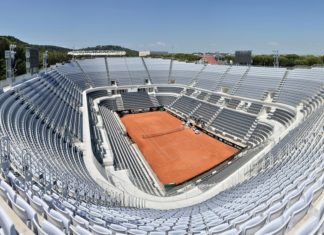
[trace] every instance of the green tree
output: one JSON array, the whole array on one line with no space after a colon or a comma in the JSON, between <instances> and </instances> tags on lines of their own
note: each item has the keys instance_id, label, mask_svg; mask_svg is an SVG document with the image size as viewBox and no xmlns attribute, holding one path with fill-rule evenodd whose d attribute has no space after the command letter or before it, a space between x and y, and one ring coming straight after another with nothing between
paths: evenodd
<instances>
[{"instance_id":1,"label":"green tree","mask_svg":"<svg viewBox=\"0 0 324 235\"><path fill-rule=\"evenodd\" d=\"M306 57L305 55L305 60L308 66L311 66L317 64L322 64L323 62L321 58L322 57L318 57L313 55L307 55Z\"/></svg>"},{"instance_id":2,"label":"green tree","mask_svg":"<svg viewBox=\"0 0 324 235\"><path fill-rule=\"evenodd\" d=\"M306 60L302 58L298 59L297 58L294 62L294 65L298 65L307 66L308 65L307 60Z\"/></svg>"},{"instance_id":3,"label":"green tree","mask_svg":"<svg viewBox=\"0 0 324 235\"><path fill-rule=\"evenodd\" d=\"M264 66L273 66L273 56L271 55L257 55L253 57L253 65Z\"/></svg>"}]
</instances>

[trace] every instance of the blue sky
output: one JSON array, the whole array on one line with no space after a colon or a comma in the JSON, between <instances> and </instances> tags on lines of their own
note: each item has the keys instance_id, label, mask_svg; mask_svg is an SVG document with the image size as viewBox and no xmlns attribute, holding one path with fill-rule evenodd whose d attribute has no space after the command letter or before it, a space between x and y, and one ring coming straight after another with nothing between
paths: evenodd
<instances>
[{"instance_id":1,"label":"blue sky","mask_svg":"<svg viewBox=\"0 0 324 235\"><path fill-rule=\"evenodd\" d=\"M177 52L212 51L233 52L237 49L252 49L254 53L271 53L276 48L282 53L315 54L324 54L324 0L318 0L161 0L40 0L0 0L0 35L12 35L30 43L45 44L51 44L73 48L108 44L119 45L138 50L163 50Z\"/></svg>"}]
</instances>

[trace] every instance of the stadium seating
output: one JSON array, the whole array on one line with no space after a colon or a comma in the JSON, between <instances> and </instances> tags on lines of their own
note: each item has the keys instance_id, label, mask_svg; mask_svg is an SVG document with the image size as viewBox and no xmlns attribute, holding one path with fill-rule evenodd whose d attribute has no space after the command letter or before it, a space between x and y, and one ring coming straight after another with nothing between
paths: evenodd
<instances>
[{"instance_id":1,"label":"stadium seating","mask_svg":"<svg viewBox=\"0 0 324 235\"><path fill-rule=\"evenodd\" d=\"M207 93L205 92L200 92L199 95L198 94L196 98L202 100L204 100L207 95Z\"/></svg>"},{"instance_id":2,"label":"stadium seating","mask_svg":"<svg viewBox=\"0 0 324 235\"><path fill-rule=\"evenodd\" d=\"M82 138L82 125L81 127L82 114L78 110L81 104L81 97L75 93L72 88L71 87L69 92L63 92L58 85L57 87L57 81L53 82L53 78L50 76L42 79L37 79L26 83L18 87L16 91L19 97L26 102L30 103L43 118L48 120L52 120L51 125L57 127L57 129L62 128L69 128L68 130L77 138ZM73 117L72 123L75 125L69 125L68 122L70 117ZM66 116L58 116L62 113L66 113Z\"/></svg>"},{"instance_id":3,"label":"stadium seating","mask_svg":"<svg viewBox=\"0 0 324 235\"><path fill-rule=\"evenodd\" d=\"M166 211L147 209L140 209L117 207L108 208L82 203L78 205L71 200L68 204L63 198L53 199L54 195L50 197L56 205L64 204L72 210L69 216L65 218L57 205L47 212L47 220L43 221L42 229L48 231L55 231L59 227L67 233L67 229L81 231L85 234L89 231L99 231L107 233L124 232L131 234L145 234L149 231L169 231L169 233L217 233L230 234L234 233L255 234L262 234L266 231L288 231L301 219L300 214L308 211L310 207L319 197L323 190L324 179L322 174L324 169L323 158L323 139L321 133L321 124L324 119L322 107L288 136L288 142L275 148L285 148L293 144L301 147L288 153L280 153L274 157L273 152L269 153L265 158L276 159L272 166L268 166L261 172L250 179L230 189L203 203L191 207ZM314 215L312 223L314 229L318 229L322 215L322 206L318 215ZM41 198L48 198L46 194ZM37 224L35 219L32 224ZM47 199L45 204L50 203ZM59 220L53 218L61 218Z\"/></svg>"},{"instance_id":4,"label":"stadium seating","mask_svg":"<svg viewBox=\"0 0 324 235\"><path fill-rule=\"evenodd\" d=\"M57 176L57 180L62 181L61 175L69 176L70 180L69 185L73 191L76 180L83 179L85 184L89 184L89 189L94 182L87 171L83 161L83 154L79 149L71 144L72 140L68 130L75 130L76 133L81 133L82 127L81 122L78 116L70 114L63 110L69 106L63 100L61 96L53 92L53 97L49 100L45 98L37 100L45 102L53 102L45 108L52 107L52 110L47 109L43 110L44 114L39 111L39 107L41 107L42 103L37 106L29 103L35 92L27 90L27 87L22 87L18 90L11 93L3 93L1 97L1 136L6 135L19 146L29 149L32 161L38 162L45 167L51 166ZM64 129L55 125L59 125L65 123L69 129ZM61 112L64 114L59 116L55 115ZM19 168L24 166L20 163ZM12 126L15 122L18 125ZM57 118L61 122L55 121ZM48 118L54 118L53 121ZM65 121L61 120L65 117ZM49 116L43 116L45 114Z\"/></svg>"},{"instance_id":5,"label":"stadium seating","mask_svg":"<svg viewBox=\"0 0 324 235\"><path fill-rule=\"evenodd\" d=\"M254 144L252 145L256 146L265 141L266 141L271 134L272 132L272 128L267 125L265 125L260 123L259 122L251 135L249 139L249 143Z\"/></svg>"},{"instance_id":6,"label":"stadium seating","mask_svg":"<svg viewBox=\"0 0 324 235\"><path fill-rule=\"evenodd\" d=\"M133 180L136 185L144 191L147 191L151 193L155 194L154 184L151 182L149 174L145 170L145 168L142 163L139 159L139 156L136 156L134 153L128 139L123 135L121 130L112 112L104 106L100 106L100 111L103 118L104 124L106 129L108 133L109 140L113 148L114 158L115 156L114 165L117 170L124 169L128 169L131 171Z\"/></svg>"},{"instance_id":7,"label":"stadium seating","mask_svg":"<svg viewBox=\"0 0 324 235\"><path fill-rule=\"evenodd\" d=\"M220 66L207 65L201 72L197 77L197 78L195 86L196 87L208 90L214 91L218 85L218 84L224 76L224 75L230 68L230 66L224 66L220 65Z\"/></svg>"},{"instance_id":8,"label":"stadium seating","mask_svg":"<svg viewBox=\"0 0 324 235\"><path fill-rule=\"evenodd\" d=\"M157 87L158 92L161 93L180 93L183 89L184 88L178 87Z\"/></svg>"},{"instance_id":9,"label":"stadium seating","mask_svg":"<svg viewBox=\"0 0 324 235\"><path fill-rule=\"evenodd\" d=\"M101 147L102 141L103 143L103 138L101 134L99 129L97 127L98 121L94 107L92 101L92 100L89 96L88 101L88 111L90 115L89 116L90 134L92 149L94 155L99 163L102 164L103 162L104 157L106 153L105 149Z\"/></svg>"},{"instance_id":10,"label":"stadium seating","mask_svg":"<svg viewBox=\"0 0 324 235\"><path fill-rule=\"evenodd\" d=\"M290 105L295 106L299 105L303 101L307 103L313 97L318 93L323 92L323 68L313 68L311 69L296 69L289 71L287 76L282 85L275 98L275 101L286 104ZM304 85L307 83L307 86Z\"/></svg>"},{"instance_id":11,"label":"stadium seating","mask_svg":"<svg viewBox=\"0 0 324 235\"><path fill-rule=\"evenodd\" d=\"M174 102L171 107L172 108L186 116L191 116L192 112L195 111L198 106L200 102L198 100L192 99L186 96L182 96Z\"/></svg>"},{"instance_id":12,"label":"stadium seating","mask_svg":"<svg viewBox=\"0 0 324 235\"><path fill-rule=\"evenodd\" d=\"M169 81L170 69L170 65L171 61L170 60L158 59L145 58L144 61L146 65L150 75L151 79L154 84L167 84Z\"/></svg>"},{"instance_id":13,"label":"stadium seating","mask_svg":"<svg viewBox=\"0 0 324 235\"><path fill-rule=\"evenodd\" d=\"M321 234L323 230L324 145L323 132L324 113L323 98L323 69L319 68L290 70L236 66L201 65L167 60L146 58L99 58L92 60L80 60L59 66L45 74L41 74L0 93L0 202L7 205L0 208L0 234L19 234L21 229L10 215L14 215L28 229L38 234L267 234L285 234L293 231L297 234ZM126 190L107 178L110 188L104 187L92 177L86 165L82 147L85 133L90 131L92 150L100 163L106 151L100 146L104 138L97 127L99 114L102 119L114 157L114 170L127 171L130 181L143 193L156 196L165 196L157 185L118 121L115 111L147 109L160 106L184 117L204 122L208 130L213 129L217 133L247 143L249 153L266 143L274 130L269 123L281 123L287 130L293 123L297 125L276 143L271 141L269 151L252 166L249 172L244 172L244 179L202 202L186 207L166 210L162 209L137 208L136 198L127 198ZM89 91L85 98L82 92L88 88L107 86L112 79L120 85L142 86L148 79L153 92L131 91L112 96L109 89ZM271 102L262 102L269 92L275 94L273 102L289 105L291 111L302 102L308 111L301 113L300 123L296 123L296 114L282 106L272 107L269 115L262 111L264 106L271 106ZM217 185L219 179L212 177L201 183L195 182L195 190L202 194ZM89 130L82 130L85 112L89 114ZM232 159L242 165L254 155ZM99 112L95 108L93 100L106 96L99 104ZM241 109L241 97L247 98L245 109ZM170 81L177 83L177 87L166 85ZM224 175L227 168L221 168ZM224 96L220 91L231 95ZM302 226L295 226L302 221ZM85 105L82 100L87 97ZM186 201L191 199L189 193ZM6 149L7 142L10 150Z\"/></svg>"},{"instance_id":14,"label":"stadium seating","mask_svg":"<svg viewBox=\"0 0 324 235\"><path fill-rule=\"evenodd\" d=\"M175 83L184 84L189 84L193 82L195 78L196 78L203 68L203 65L201 64L192 64L189 66L188 67L188 63L175 61L172 61L172 69L170 75L170 80L175 81Z\"/></svg>"},{"instance_id":15,"label":"stadium seating","mask_svg":"<svg viewBox=\"0 0 324 235\"><path fill-rule=\"evenodd\" d=\"M144 63L141 58L133 57L135 58L126 58L125 60L132 82L132 84L142 85L145 84L146 79L147 80L150 80L147 69L145 67Z\"/></svg>"},{"instance_id":16,"label":"stadium seating","mask_svg":"<svg viewBox=\"0 0 324 235\"><path fill-rule=\"evenodd\" d=\"M230 99L227 105L227 107L234 109L236 109L240 102L240 100L234 99Z\"/></svg>"},{"instance_id":17,"label":"stadium seating","mask_svg":"<svg viewBox=\"0 0 324 235\"><path fill-rule=\"evenodd\" d=\"M234 94L238 96L246 97L261 100L265 99L267 92L270 92L274 93L279 85L285 74L286 69L282 68L273 68L255 67L251 67L237 89Z\"/></svg>"},{"instance_id":18,"label":"stadium seating","mask_svg":"<svg viewBox=\"0 0 324 235\"><path fill-rule=\"evenodd\" d=\"M133 110L146 109L154 107L155 107L159 106L154 104L153 103L150 97L147 92L130 92L128 93L122 93L121 95L123 102L125 111L126 110Z\"/></svg>"},{"instance_id":19,"label":"stadium seating","mask_svg":"<svg viewBox=\"0 0 324 235\"><path fill-rule=\"evenodd\" d=\"M98 87L106 85L110 85L110 81L115 81L122 85L143 85L147 79L152 83L157 84L166 84L173 81L180 84L187 84L192 83L194 87L200 88L213 91L223 91L229 94L261 100L265 99L269 93L274 95L274 101L296 106L301 102L309 103L314 96L319 96L323 91L323 86L321 81L323 72L323 68L301 69L288 70L283 68L248 67L242 66L208 65L205 66L175 61L170 60L146 58L142 59L134 57L132 58L108 58L106 64L104 58L100 58L89 60L79 60L56 67L59 72L77 84L83 90L90 87ZM302 89L305 79L308 81L307 89Z\"/></svg>"},{"instance_id":20,"label":"stadium seating","mask_svg":"<svg viewBox=\"0 0 324 235\"><path fill-rule=\"evenodd\" d=\"M272 119L273 119L279 122L283 125L287 126L290 122L293 119L294 115L287 111L280 109L275 109L275 111L267 118Z\"/></svg>"},{"instance_id":21,"label":"stadium seating","mask_svg":"<svg viewBox=\"0 0 324 235\"><path fill-rule=\"evenodd\" d=\"M161 95L157 96L156 97L160 105L161 104L163 106L168 106L175 101L176 97L170 96L159 96Z\"/></svg>"},{"instance_id":22,"label":"stadium seating","mask_svg":"<svg viewBox=\"0 0 324 235\"><path fill-rule=\"evenodd\" d=\"M210 95L210 97L208 99L209 102L212 103L216 104L219 100L221 97L221 96L214 94Z\"/></svg>"},{"instance_id":23,"label":"stadium seating","mask_svg":"<svg viewBox=\"0 0 324 235\"><path fill-rule=\"evenodd\" d=\"M232 66L229 71L226 72L216 88L216 91L221 91L222 87L226 93L231 93L235 87L236 85L245 74L248 70L250 68L243 66Z\"/></svg>"},{"instance_id":24,"label":"stadium seating","mask_svg":"<svg viewBox=\"0 0 324 235\"><path fill-rule=\"evenodd\" d=\"M77 61L80 66L85 74L85 76L87 76L91 82L92 86L97 87L110 85L109 82L109 74L107 71L104 58L95 58L92 60L79 60Z\"/></svg>"},{"instance_id":25,"label":"stadium seating","mask_svg":"<svg viewBox=\"0 0 324 235\"><path fill-rule=\"evenodd\" d=\"M244 113L232 111L232 110L224 108L221 111L212 122L210 126L216 128L217 131L222 132L244 139L250 129L254 123L256 119L256 117Z\"/></svg>"},{"instance_id":26,"label":"stadium seating","mask_svg":"<svg viewBox=\"0 0 324 235\"><path fill-rule=\"evenodd\" d=\"M190 96L196 91L193 89L186 89L186 93L185 94L189 96Z\"/></svg>"},{"instance_id":27,"label":"stadium seating","mask_svg":"<svg viewBox=\"0 0 324 235\"><path fill-rule=\"evenodd\" d=\"M0 231L4 234L14 235L18 233L17 232L15 228L15 226L10 218L1 207L0 210Z\"/></svg>"},{"instance_id":28,"label":"stadium seating","mask_svg":"<svg viewBox=\"0 0 324 235\"><path fill-rule=\"evenodd\" d=\"M73 82L82 90L84 90L91 87L91 85L89 82L89 81L84 73L80 68L75 62L71 61L71 63L68 63L57 67L57 71Z\"/></svg>"},{"instance_id":29,"label":"stadium seating","mask_svg":"<svg viewBox=\"0 0 324 235\"><path fill-rule=\"evenodd\" d=\"M115 81L119 86L133 84L130 74L128 70L127 65L125 62L125 58L112 58L114 59L108 58L107 60L108 64L110 80L113 81Z\"/></svg>"},{"instance_id":30,"label":"stadium seating","mask_svg":"<svg viewBox=\"0 0 324 235\"><path fill-rule=\"evenodd\" d=\"M263 105L255 103L250 103L252 104L248 107L247 111L248 113L257 114L255 115L259 114L259 113L261 110L263 106Z\"/></svg>"},{"instance_id":31,"label":"stadium seating","mask_svg":"<svg viewBox=\"0 0 324 235\"><path fill-rule=\"evenodd\" d=\"M106 99L102 101L101 100L100 105L104 106L109 109L113 111L117 111L118 109L116 102L116 100L114 99Z\"/></svg>"},{"instance_id":32,"label":"stadium seating","mask_svg":"<svg viewBox=\"0 0 324 235\"><path fill-rule=\"evenodd\" d=\"M219 107L212 105L208 103L200 103L199 107L193 112L192 116L193 118L198 120L198 119L203 121L204 123L208 123L210 119L214 116L219 109Z\"/></svg>"},{"instance_id":33,"label":"stadium seating","mask_svg":"<svg viewBox=\"0 0 324 235\"><path fill-rule=\"evenodd\" d=\"M93 99L104 97L109 95L107 90L96 90L98 91L94 91L90 93L88 93L88 96Z\"/></svg>"}]
</instances>

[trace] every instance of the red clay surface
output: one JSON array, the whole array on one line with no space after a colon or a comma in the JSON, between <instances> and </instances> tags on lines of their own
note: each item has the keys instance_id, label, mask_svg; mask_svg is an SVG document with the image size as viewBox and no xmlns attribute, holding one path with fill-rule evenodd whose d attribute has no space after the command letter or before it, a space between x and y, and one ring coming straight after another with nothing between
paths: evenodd
<instances>
[{"instance_id":1,"label":"red clay surface","mask_svg":"<svg viewBox=\"0 0 324 235\"><path fill-rule=\"evenodd\" d=\"M225 160L234 154L238 152L238 150L219 141L203 133L196 134L189 128L182 128L182 122L177 118L166 112L151 112L125 115L121 119L127 130L129 135L138 146L147 161L163 185L172 183L179 184L188 180L212 168ZM160 135L164 133L168 134Z\"/></svg>"}]
</instances>

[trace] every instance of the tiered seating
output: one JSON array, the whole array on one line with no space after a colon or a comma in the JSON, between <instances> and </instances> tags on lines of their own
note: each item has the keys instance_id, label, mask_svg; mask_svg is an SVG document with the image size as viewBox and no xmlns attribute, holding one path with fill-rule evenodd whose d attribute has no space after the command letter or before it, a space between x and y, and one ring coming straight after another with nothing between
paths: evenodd
<instances>
[{"instance_id":1,"label":"tiered seating","mask_svg":"<svg viewBox=\"0 0 324 235\"><path fill-rule=\"evenodd\" d=\"M195 92L195 90L193 89L186 89L186 93L184 93L188 96L189 96Z\"/></svg>"},{"instance_id":2,"label":"tiered seating","mask_svg":"<svg viewBox=\"0 0 324 235\"><path fill-rule=\"evenodd\" d=\"M146 109L154 107L157 107L152 102L147 92L130 92L128 93L122 93L121 95L123 102L125 110L133 110Z\"/></svg>"},{"instance_id":3,"label":"tiered seating","mask_svg":"<svg viewBox=\"0 0 324 235\"><path fill-rule=\"evenodd\" d=\"M18 148L28 149L31 164L34 166L29 168L35 175L39 169L45 169L43 173L46 174L59 184L65 183L71 192L75 192L77 186L76 182L81 180L83 189L78 189L81 194L85 189L92 190L94 183L87 170L83 160L83 153L76 147L72 143L69 135L63 136L64 132L51 124L49 119L42 119L40 114L36 112L33 106L29 103L29 99L22 100L21 96L14 92L6 92L0 96L1 103L0 110L1 119L0 128L0 136L6 135L14 144ZM17 149L12 152L12 157L18 151L18 157L22 154L22 149ZM22 169L24 166L21 162L17 164L16 169ZM72 116L67 116L71 118L67 123L73 126ZM54 110L56 105L49 106ZM55 102L55 96L51 99Z\"/></svg>"},{"instance_id":4,"label":"tiered seating","mask_svg":"<svg viewBox=\"0 0 324 235\"><path fill-rule=\"evenodd\" d=\"M141 58L135 57L132 58L128 57L124 59L132 81L132 84L141 85L145 84L145 81L149 79L147 71L144 66L143 62L142 62Z\"/></svg>"},{"instance_id":5,"label":"tiered seating","mask_svg":"<svg viewBox=\"0 0 324 235\"><path fill-rule=\"evenodd\" d=\"M77 64L73 61L71 61L71 62L57 67L56 70L58 71L76 84L80 89L84 90L89 88L91 84L88 83L86 76L81 70Z\"/></svg>"},{"instance_id":6,"label":"tiered seating","mask_svg":"<svg viewBox=\"0 0 324 235\"><path fill-rule=\"evenodd\" d=\"M250 140L249 138L249 143L255 145L255 146L258 145L266 140L270 136L272 132L272 128L267 125L265 125L260 123L259 122L251 135Z\"/></svg>"},{"instance_id":7,"label":"tiered seating","mask_svg":"<svg viewBox=\"0 0 324 235\"><path fill-rule=\"evenodd\" d=\"M109 72L110 80L113 81L117 82L117 85L121 86L124 85L132 85L133 83L131 76L128 69L127 65L125 61L126 59L122 57L114 58L112 58L108 57L107 60Z\"/></svg>"},{"instance_id":8,"label":"tiered seating","mask_svg":"<svg viewBox=\"0 0 324 235\"><path fill-rule=\"evenodd\" d=\"M157 87L158 92L161 93L179 93L183 91L183 88L179 87Z\"/></svg>"},{"instance_id":9,"label":"tiered seating","mask_svg":"<svg viewBox=\"0 0 324 235\"><path fill-rule=\"evenodd\" d=\"M211 94L209 98L208 97L208 102L216 104L219 100L221 97L221 96L215 94Z\"/></svg>"},{"instance_id":10,"label":"tiered seating","mask_svg":"<svg viewBox=\"0 0 324 235\"><path fill-rule=\"evenodd\" d=\"M144 58L145 63L149 72L151 79L152 80L154 84L167 84L169 80L170 65L171 61L171 60L164 59L160 59Z\"/></svg>"},{"instance_id":11,"label":"tiered seating","mask_svg":"<svg viewBox=\"0 0 324 235\"><path fill-rule=\"evenodd\" d=\"M283 125L288 126L290 122L291 122L294 117L294 115L287 111L277 108L275 111L268 116L268 119L272 119L275 120L279 122Z\"/></svg>"},{"instance_id":12,"label":"tiered seating","mask_svg":"<svg viewBox=\"0 0 324 235\"><path fill-rule=\"evenodd\" d=\"M241 101L236 99L230 99L227 105L229 108L236 109L239 104Z\"/></svg>"},{"instance_id":13,"label":"tiered seating","mask_svg":"<svg viewBox=\"0 0 324 235\"><path fill-rule=\"evenodd\" d=\"M105 99L107 100L103 100L100 102L100 106L101 105L113 111L117 111L118 110L117 106L116 101L115 99Z\"/></svg>"},{"instance_id":14,"label":"tiered seating","mask_svg":"<svg viewBox=\"0 0 324 235\"><path fill-rule=\"evenodd\" d=\"M87 74L91 81L94 87L106 86L110 85L107 71L105 63L104 58L96 58L92 59L78 60L79 65L81 66L83 71Z\"/></svg>"},{"instance_id":15,"label":"tiered seating","mask_svg":"<svg viewBox=\"0 0 324 235\"><path fill-rule=\"evenodd\" d=\"M198 76L197 79L197 83L196 81L195 87L198 87L203 89L210 90L212 91L216 89L217 85L226 72L230 67L226 65L214 65L208 64Z\"/></svg>"},{"instance_id":16,"label":"tiered seating","mask_svg":"<svg viewBox=\"0 0 324 235\"><path fill-rule=\"evenodd\" d=\"M216 113L219 109L219 107L217 106L206 103L201 102L201 104L198 108L192 115L193 118L197 120L201 120L205 123L209 123L208 122Z\"/></svg>"},{"instance_id":17,"label":"tiered seating","mask_svg":"<svg viewBox=\"0 0 324 235\"><path fill-rule=\"evenodd\" d=\"M193 81L193 80L199 73L202 70L203 66L202 64L195 64L183 62L175 61L175 59L172 63L172 68L171 75L170 79L175 81L176 83L181 84L188 84Z\"/></svg>"},{"instance_id":18,"label":"tiered seating","mask_svg":"<svg viewBox=\"0 0 324 235\"><path fill-rule=\"evenodd\" d=\"M0 137L7 136L11 142L10 147L10 169L1 161L0 194L2 199L27 227L39 234L114 234L118 233L135 234L148 234L152 232L160 232L155 234L260 234L291 232L295 225L305 217L305 226L297 227L297 234L320 234L322 230L324 207L323 193L324 177L323 133L324 107L322 103L318 102L301 124L293 129L258 162L251 167L251 172L243 172L248 179L222 192L208 200L190 207L167 210L142 209L120 205L135 205L126 203L127 195L118 191L108 192L104 190L102 185L91 177L85 165L82 151L77 147L82 138L80 131L81 119L79 109L82 104L81 90L88 87L88 78L81 78L86 74L74 67L75 73L69 74L65 77L54 71L23 83L0 95ZM131 181L143 191L160 196L153 180L120 126L113 112L100 104L100 110L114 155L116 170L128 169ZM248 144L257 145L265 141L272 131L266 124L258 123L255 116L224 108L218 111L210 126L223 133L248 140ZM320 74L311 69L312 75L298 71L296 80L304 80L304 85L291 85L294 92L285 97L280 95L283 103L295 105L302 100L313 101L311 91L319 93L322 85ZM172 106L172 110L177 110L186 115L205 118L212 117L211 111L218 107L188 96L179 96ZM16 234L13 222L0 207L0 232L7 234ZM278 108L268 117L287 125L295 117L292 113ZM212 177L201 184L196 183L202 192L212 187L220 180ZM229 78L227 73L219 84L228 84L228 89L233 89L235 77ZM4 146L1 141L1 160L6 162ZM288 76L283 85L281 92L288 88L288 80L293 78ZM250 155L237 158L238 163L243 163ZM89 117L92 123L96 122L96 115ZM218 97L210 95L209 100L217 101ZM112 101L102 103L115 107ZM305 80L301 77L307 75L313 77ZM253 106L250 111L255 112L258 107ZM95 113L89 104L90 114ZM132 197L129 202L138 200ZM93 137L101 139L99 135Z\"/></svg>"},{"instance_id":19,"label":"tiered seating","mask_svg":"<svg viewBox=\"0 0 324 235\"><path fill-rule=\"evenodd\" d=\"M160 104L161 105L163 106L167 106L171 104L176 98L177 97L169 96L156 96L157 99Z\"/></svg>"},{"instance_id":20,"label":"tiered seating","mask_svg":"<svg viewBox=\"0 0 324 235\"><path fill-rule=\"evenodd\" d=\"M95 99L103 97L108 96L108 94L107 90L96 90L98 91L94 91L87 94L90 98Z\"/></svg>"},{"instance_id":21,"label":"tiered seating","mask_svg":"<svg viewBox=\"0 0 324 235\"><path fill-rule=\"evenodd\" d=\"M197 97L198 99L203 100L204 100L204 99L207 95L207 93L205 92L200 92L198 96Z\"/></svg>"},{"instance_id":22,"label":"tiered seating","mask_svg":"<svg viewBox=\"0 0 324 235\"><path fill-rule=\"evenodd\" d=\"M261 100L265 98L266 92L275 92L284 75L287 69L283 68L277 68L255 67L251 67L249 71L245 77L237 90L236 89L235 95L245 97L257 99Z\"/></svg>"},{"instance_id":23,"label":"tiered seating","mask_svg":"<svg viewBox=\"0 0 324 235\"><path fill-rule=\"evenodd\" d=\"M217 86L218 83L224 74L229 68L229 66L221 65L207 65L199 75L198 74L196 85L195 83L195 87L196 87L208 90L215 90Z\"/></svg>"},{"instance_id":24,"label":"tiered seating","mask_svg":"<svg viewBox=\"0 0 324 235\"><path fill-rule=\"evenodd\" d=\"M287 104L295 107L302 102L308 103L316 94L323 90L324 84L324 68L313 68L311 69L298 69L290 70L287 77L284 82L283 86L275 98L275 101Z\"/></svg>"},{"instance_id":25,"label":"tiered seating","mask_svg":"<svg viewBox=\"0 0 324 235\"><path fill-rule=\"evenodd\" d=\"M247 71L248 67L244 66L232 66L230 70L226 73L224 77L220 82L216 89L216 91L221 91L221 88L228 88L227 93L231 93L233 89L245 73Z\"/></svg>"},{"instance_id":26,"label":"tiered seating","mask_svg":"<svg viewBox=\"0 0 324 235\"><path fill-rule=\"evenodd\" d=\"M255 115L259 114L259 113L261 110L263 106L263 105L255 103L250 103L252 104L248 107L247 112L254 114L257 114Z\"/></svg>"},{"instance_id":27,"label":"tiered seating","mask_svg":"<svg viewBox=\"0 0 324 235\"><path fill-rule=\"evenodd\" d=\"M71 135L82 140L82 113L78 110L82 101L80 92L76 89L65 79L56 73L52 73L44 75L44 79L40 77L25 83L15 88L17 96L30 104L35 112L36 112L49 124L58 131L64 130L64 135Z\"/></svg>"},{"instance_id":28,"label":"tiered seating","mask_svg":"<svg viewBox=\"0 0 324 235\"><path fill-rule=\"evenodd\" d=\"M230 136L238 137L242 139L247 135L250 129L254 123L257 117L245 113L233 111L229 109L225 108L216 116L216 118L211 122L210 126L216 128L216 132L225 133L232 135ZM184 115L189 116L197 120L200 119L206 123L216 114L220 107L205 103L200 101L186 96L181 96L172 104L171 108ZM235 109L237 105L240 101L235 99L235 106L230 106Z\"/></svg>"},{"instance_id":29,"label":"tiered seating","mask_svg":"<svg viewBox=\"0 0 324 235\"><path fill-rule=\"evenodd\" d=\"M6 213L4 209L0 208L0 232L3 234L7 234L14 235L18 234L18 233L13 222L12 221L9 215L7 214Z\"/></svg>"},{"instance_id":30,"label":"tiered seating","mask_svg":"<svg viewBox=\"0 0 324 235\"><path fill-rule=\"evenodd\" d=\"M109 85L109 79L115 81L120 85L139 85L144 84L145 80L149 80L149 74L154 84L166 84L171 80L181 84L188 84L195 81L194 86L209 90L221 91L240 96L263 100L266 98L268 93L275 93L274 101L296 106L301 102L311 103L315 102L314 97L320 96L323 91L323 68L301 69L295 69L290 71L285 75L288 70L281 68L273 68L237 66L209 65L205 66L197 64L191 64L183 62L173 61L171 67L171 60L144 58L145 66L140 58L108 58L109 77L107 73L105 64L102 58L95 59L79 60L57 67L57 70L79 86L83 90L91 87ZM308 87L303 87L306 81Z\"/></svg>"},{"instance_id":31,"label":"tiered seating","mask_svg":"<svg viewBox=\"0 0 324 235\"><path fill-rule=\"evenodd\" d=\"M98 233L112 234L116 233L145 234L152 232L175 234L191 234L195 233L210 234L262 234L278 232L284 234L292 229L313 207L318 213L307 216L312 219L311 225L299 227L297 233L315 234L320 232L324 210L324 201L321 195L323 191L324 177L322 124L324 119L322 107L300 126L296 128L260 162L260 166L266 166L260 172L242 183L220 193L214 197L202 203L190 207L168 210L140 209L114 206L108 207L101 205L95 205L94 201L84 202L76 201L54 193L50 194L45 193L34 185L30 191L23 181L10 172L7 177L7 182L0 180L2 195L8 205L15 209L18 216L22 215L16 205L28 212L26 217L21 217L25 223L36 231L57 234L71 230L81 234ZM0 221L9 221L3 228L14 232L13 225L0 209ZM38 219L42 214L46 215L42 220ZM126 146L120 143L119 147ZM285 151L290 148L290 152Z\"/></svg>"},{"instance_id":32,"label":"tiered seating","mask_svg":"<svg viewBox=\"0 0 324 235\"><path fill-rule=\"evenodd\" d=\"M128 169L131 173L131 179L135 185L136 185L142 190L149 193L154 194L158 193L155 188L152 180L150 176L142 162L140 161L140 157L136 155L134 149L133 151L129 140L126 136L122 134L122 131L117 121L114 116L113 112L103 106L100 106L100 110L109 139L113 151L114 157L114 165L117 170Z\"/></svg>"},{"instance_id":33,"label":"tiered seating","mask_svg":"<svg viewBox=\"0 0 324 235\"><path fill-rule=\"evenodd\" d=\"M172 108L178 111L187 116L190 116L190 113L193 112L200 103L198 100L193 99L186 96L181 96L180 98L175 101L176 102L172 104L171 108Z\"/></svg>"},{"instance_id":34,"label":"tiered seating","mask_svg":"<svg viewBox=\"0 0 324 235\"><path fill-rule=\"evenodd\" d=\"M55 70L45 74L41 74L42 77L49 80L50 83L57 88L58 88L61 90L70 94L76 103L76 105L82 104L82 91L75 85L76 84L68 79L67 79L56 71Z\"/></svg>"},{"instance_id":35,"label":"tiered seating","mask_svg":"<svg viewBox=\"0 0 324 235\"><path fill-rule=\"evenodd\" d=\"M256 118L257 117L253 116L240 112L233 111L228 109L224 108L216 117L211 124L212 127L216 128L216 131L220 132L224 132L242 139L245 137L252 126Z\"/></svg>"},{"instance_id":36,"label":"tiered seating","mask_svg":"<svg viewBox=\"0 0 324 235\"><path fill-rule=\"evenodd\" d=\"M99 130L96 125L98 122L98 121L95 110L93 106L93 101L89 96L88 101L88 108L89 118L90 134L92 150L94 155L99 163L103 163L104 156L106 152L105 153L105 149L101 147L103 140L102 136Z\"/></svg>"},{"instance_id":37,"label":"tiered seating","mask_svg":"<svg viewBox=\"0 0 324 235\"><path fill-rule=\"evenodd\" d=\"M149 95L149 97L151 101L151 102L153 105L153 107L160 107L161 105L155 95Z\"/></svg>"}]
</instances>

